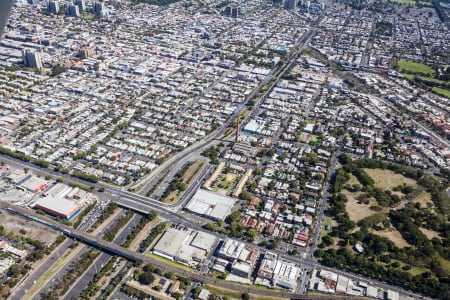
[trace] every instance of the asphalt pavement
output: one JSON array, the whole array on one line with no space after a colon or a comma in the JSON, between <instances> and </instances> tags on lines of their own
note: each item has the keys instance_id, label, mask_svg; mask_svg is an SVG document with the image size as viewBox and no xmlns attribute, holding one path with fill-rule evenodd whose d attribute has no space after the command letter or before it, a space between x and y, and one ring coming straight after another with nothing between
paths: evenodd
<instances>
[{"instance_id":1,"label":"asphalt pavement","mask_svg":"<svg viewBox=\"0 0 450 300\"><path fill-rule=\"evenodd\" d=\"M40 265L32 265L32 270L30 274L19 286L14 289L9 299L18 300L22 299L28 290L33 286L35 282L41 278L50 267L58 260L60 256L64 254L74 242L72 239L67 239L57 247L50 255L43 259Z\"/></svg>"},{"instance_id":2,"label":"asphalt pavement","mask_svg":"<svg viewBox=\"0 0 450 300\"><path fill-rule=\"evenodd\" d=\"M94 261L93 263L82 275L71 287L62 298L67 299L78 299L81 294L93 279L96 274L107 264L112 257L111 255L105 253L101 253ZM123 244L131 233L135 225L139 223L143 216L135 214L130 220L122 229L114 239L113 242L119 245Z\"/></svg>"}]
</instances>

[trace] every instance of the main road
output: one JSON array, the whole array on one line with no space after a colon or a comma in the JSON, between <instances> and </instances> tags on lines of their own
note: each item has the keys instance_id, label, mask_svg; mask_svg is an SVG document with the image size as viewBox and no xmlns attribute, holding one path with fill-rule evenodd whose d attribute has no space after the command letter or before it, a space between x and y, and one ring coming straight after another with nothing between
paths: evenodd
<instances>
[{"instance_id":1,"label":"main road","mask_svg":"<svg viewBox=\"0 0 450 300\"><path fill-rule=\"evenodd\" d=\"M94 278L97 273L106 265L113 256L109 254L105 253L101 253L94 261L92 265L82 274L63 296L63 299L79 299L82 292L86 289L89 284ZM121 245L125 242L127 238L131 233L134 228L133 224L137 224L143 217L135 213L132 218L128 222L117 234L113 241L116 244Z\"/></svg>"},{"instance_id":2,"label":"main road","mask_svg":"<svg viewBox=\"0 0 450 300\"><path fill-rule=\"evenodd\" d=\"M218 130L210 134L201 141L191 146L176 154L164 162L146 177L140 180L130 188L138 191L138 192L148 186L152 186L171 169L176 165L180 164L184 164L188 161L187 158L192 158L194 154L198 155L213 144L218 142L216 141L223 136L228 129L228 126L234 122L246 108L246 106L242 105L239 110L235 111L228 121ZM264 97L276 84L284 73L289 69L315 32L315 27L311 27L299 40L295 46L295 49L290 57L288 62L278 70L274 69L265 77L251 93L244 103L247 103L255 98L264 86L265 86L272 80L274 75L276 75L275 79L263 96Z\"/></svg>"},{"instance_id":3,"label":"main road","mask_svg":"<svg viewBox=\"0 0 450 300\"><path fill-rule=\"evenodd\" d=\"M0 205L12 212L34 221L43 223L52 228L60 231L72 238L110 254L121 256L131 261L149 263L161 269L179 274L183 276L191 278L196 281L242 292L246 292L258 295L262 295L276 297L286 297L302 299L311 299L310 294L309 296L282 290L264 290L250 286L246 286L236 283L221 280L196 273L184 270L176 266L127 249L111 242L108 242L98 237L92 236L81 231L69 227L51 219L45 217L27 209L11 205L4 203L0 203ZM397 287L391 286L385 283L363 277L359 275L318 265L312 258L308 257L304 259L299 257L293 257L279 253L282 258L292 261L305 269L325 269L346 276L355 280L363 280L367 282L372 282L372 285L388 290L388 289L396 291L416 297L420 297ZM317 299L328 299L328 295L318 297Z\"/></svg>"},{"instance_id":4,"label":"main road","mask_svg":"<svg viewBox=\"0 0 450 300\"><path fill-rule=\"evenodd\" d=\"M106 252L122 256L130 260L147 262L159 267L187 276L199 281L216 285L225 288L262 295L303 298L304 296L283 291L267 291L215 279L202 275L186 271L182 271L176 267L121 247L113 243L106 242L100 239L60 224L54 221L48 221L71 237L101 249ZM105 192L121 205L146 214L152 210L157 211L161 217L175 223L179 223L192 228L202 230L186 218L178 214L180 203L175 203L170 205L162 203L156 200L133 193L124 190L99 181L98 185L105 188ZM242 106L241 110L235 112L231 118L218 130L212 133L203 140L185 149L164 162L148 176L134 185L134 189L140 189L149 184L154 184L171 169L178 164L183 164L195 157L213 144L226 132L227 128L241 113L246 107ZM257 96L261 89L268 84L276 76L275 78L261 98L265 97L297 59L305 46L315 32L315 27L311 27L299 41L296 49L285 64L276 72L271 72L257 87L250 96L247 101ZM7 162L17 164L25 164L31 169L39 173L61 176L57 171L37 167L29 162L24 162L11 158L3 156ZM311 269L318 266L312 256L301 258L288 256L280 254L306 268ZM22 208L13 207L25 213L34 215L37 219L43 217ZM76 178L70 178L85 185L87 183ZM185 194L189 195L194 191L193 187ZM181 197L184 202L189 197ZM254 105L254 109L258 109L258 105ZM343 272L333 269L333 272ZM195 189L199 186L197 182ZM315 231L315 236L319 235ZM396 288L388 287L394 290Z\"/></svg>"}]
</instances>

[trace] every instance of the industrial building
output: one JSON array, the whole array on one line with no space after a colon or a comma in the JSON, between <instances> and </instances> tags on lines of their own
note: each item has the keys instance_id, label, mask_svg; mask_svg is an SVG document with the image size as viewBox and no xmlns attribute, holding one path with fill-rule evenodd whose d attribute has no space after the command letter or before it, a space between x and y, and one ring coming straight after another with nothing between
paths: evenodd
<instances>
[{"instance_id":1,"label":"industrial building","mask_svg":"<svg viewBox=\"0 0 450 300\"><path fill-rule=\"evenodd\" d=\"M181 230L174 228L169 228L163 235L152 250L154 254L176 261L189 266L195 266L204 260L208 252L211 251L216 241L215 236L207 233L190 230Z\"/></svg>"},{"instance_id":2,"label":"industrial building","mask_svg":"<svg viewBox=\"0 0 450 300\"><path fill-rule=\"evenodd\" d=\"M231 274L239 276L244 278L248 278L252 271L252 266L249 264L245 262L238 261L236 260L232 265L231 270Z\"/></svg>"},{"instance_id":3,"label":"industrial building","mask_svg":"<svg viewBox=\"0 0 450 300\"><path fill-rule=\"evenodd\" d=\"M273 276L273 274L277 260L277 254L270 252L266 252L262 261L260 265L260 267L257 273L257 279L258 283L267 285L271 285L271 281Z\"/></svg>"},{"instance_id":4,"label":"industrial building","mask_svg":"<svg viewBox=\"0 0 450 300\"><path fill-rule=\"evenodd\" d=\"M262 129L264 126L264 122L261 120L259 120L251 119L244 128L243 131L250 134L255 134L259 135L260 134Z\"/></svg>"},{"instance_id":5,"label":"industrial building","mask_svg":"<svg viewBox=\"0 0 450 300\"><path fill-rule=\"evenodd\" d=\"M14 171L7 176L7 180L19 188L35 193L45 189L48 183L47 181L34 175L30 172L26 172L23 170L19 169Z\"/></svg>"},{"instance_id":6,"label":"industrial building","mask_svg":"<svg viewBox=\"0 0 450 300\"><path fill-rule=\"evenodd\" d=\"M219 258L221 258L229 261L233 261L237 259L245 247L245 243L231 239L226 239L220 248L217 253Z\"/></svg>"},{"instance_id":7,"label":"industrial building","mask_svg":"<svg viewBox=\"0 0 450 300\"><path fill-rule=\"evenodd\" d=\"M0 240L0 250L3 252L8 253L15 258L22 259L24 259L27 255L28 254L26 250L22 250L14 247L7 242L2 240L1 242Z\"/></svg>"},{"instance_id":8,"label":"industrial building","mask_svg":"<svg viewBox=\"0 0 450 300\"><path fill-rule=\"evenodd\" d=\"M41 178L40 178L33 175L30 176L20 184L20 186L31 192L36 193L46 188L46 187L48 183L47 181Z\"/></svg>"},{"instance_id":9,"label":"industrial building","mask_svg":"<svg viewBox=\"0 0 450 300\"><path fill-rule=\"evenodd\" d=\"M291 290L295 289L297 282L297 278L299 274L299 268L295 264L282 259L278 259L275 265L272 281L273 286L277 286L283 288Z\"/></svg>"},{"instance_id":10,"label":"industrial building","mask_svg":"<svg viewBox=\"0 0 450 300\"><path fill-rule=\"evenodd\" d=\"M40 209L49 214L56 217L60 217L70 221L80 212L82 208L90 203L92 194L88 193L85 191L81 190L77 187L71 187L62 183L57 183L48 189L47 189L43 195L44 197L37 200L34 207L36 209ZM36 186L39 182L35 182L30 186L32 187ZM28 180L25 183L32 180Z\"/></svg>"},{"instance_id":11,"label":"industrial building","mask_svg":"<svg viewBox=\"0 0 450 300\"><path fill-rule=\"evenodd\" d=\"M299 274L299 268L293 263L287 261L281 258L279 258L277 254L270 252L266 252L262 261L259 269L257 273L257 277L255 283L271 286L276 286L290 290L294 290L297 284L297 278Z\"/></svg>"},{"instance_id":12,"label":"industrial building","mask_svg":"<svg viewBox=\"0 0 450 300\"><path fill-rule=\"evenodd\" d=\"M33 175L29 172L25 172L24 170L18 169L16 170L15 170L7 176L7 180L11 182L11 183L15 185L19 185L21 184L30 178Z\"/></svg>"},{"instance_id":13,"label":"industrial building","mask_svg":"<svg viewBox=\"0 0 450 300\"><path fill-rule=\"evenodd\" d=\"M231 273L238 276L245 278L249 278L256 264L260 254L260 251L258 247L252 244L246 244L242 242L231 239L226 239L218 251L217 254L219 258L224 260L231 264Z\"/></svg>"},{"instance_id":14,"label":"industrial building","mask_svg":"<svg viewBox=\"0 0 450 300\"><path fill-rule=\"evenodd\" d=\"M44 197L39 199L35 204L34 208L39 209L53 216L62 218L71 221L81 210L83 207L67 199L63 198Z\"/></svg>"},{"instance_id":15,"label":"industrial building","mask_svg":"<svg viewBox=\"0 0 450 300\"><path fill-rule=\"evenodd\" d=\"M215 220L224 220L231 212L236 200L233 198L216 194L212 192L201 189L199 189L189 202L184 209L193 213Z\"/></svg>"}]
</instances>

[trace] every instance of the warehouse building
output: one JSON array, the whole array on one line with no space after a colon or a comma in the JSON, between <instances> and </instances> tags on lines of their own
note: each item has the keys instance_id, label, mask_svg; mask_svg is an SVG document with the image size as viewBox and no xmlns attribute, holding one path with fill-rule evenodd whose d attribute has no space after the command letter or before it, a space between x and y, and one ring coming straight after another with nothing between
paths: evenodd
<instances>
[{"instance_id":1,"label":"warehouse building","mask_svg":"<svg viewBox=\"0 0 450 300\"><path fill-rule=\"evenodd\" d=\"M39 209L53 216L62 218L70 221L82 210L82 206L78 205L71 201L64 198L45 197L38 200L35 204L34 208Z\"/></svg>"},{"instance_id":2,"label":"warehouse building","mask_svg":"<svg viewBox=\"0 0 450 300\"><path fill-rule=\"evenodd\" d=\"M7 178L12 184L19 185L21 184L30 178L31 178L32 174L30 172L26 172L23 170L22 170L19 169L14 171L10 174L9 174Z\"/></svg>"},{"instance_id":3,"label":"warehouse building","mask_svg":"<svg viewBox=\"0 0 450 300\"><path fill-rule=\"evenodd\" d=\"M246 244L242 242L231 239L226 239L218 250L217 254L220 260L226 260L229 264L231 261L231 274L233 274L245 278L249 278L256 264L260 254L260 251L258 247L252 244Z\"/></svg>"},{"instance_id":4,"label":"warehouse building","mask_svg":"<svg viewBox=\"0 0 450 300\"><path fill-rule=\"evenodd\" d=\"M283 288L291 290L295 289L297 282L297 278L299 274L299 268L293 263L286 261L282 259L278 259L275 267L272 281L273 285Z\"/></svg>"},{"instance_id":5,"label":"warehouse building","mask_svg":"<svg viewBox=\"0 0 450 300\"><path fill-rule=\"evenodd\" d=\"M216 241L215 236L207 233L192 231L194 230L181 230L174 228L169 228L163 235L154 247L152 251L155 254L186 265L195 267L198 263L204 260L208 252L212 250Z\"/></svg>"},{"instance_id":6,"label":"warehouse building","mask_svg":"<svg viewBox=\"0 0 450 300\"><path fill-rule=\"evenodd\" d=\"M231 239L227 238L223 243L221 247L218 251L218 257L229 261L233 261L239 258L240 255L242 251L243 251L245 247L245 243Z\"/></svg>"},{"instance_id":7,"label":"warehouse building","mask_svg":"<svg viewBox=\"0 0 450 300\"><path fill-rule=\"evenodd\" d=\"M224 220L231 212L236 200L233 198L216 194L212 192L201 189L199 189L186 206L185 209L186 210L199 215L215 220Z\"/></svg>"},{"instance_id":8,"label":"warehouse building","mask_svg":"<svg viewBox=\"0 0 450 300\"><path fill-rule=\"evenodd\" d=\"M40 178L33 175L21 183L21 187L22 187L31 192L36 193L44 189L47 185L48 184L47 181L41 178Z\"/></svg>"}]
</instances>

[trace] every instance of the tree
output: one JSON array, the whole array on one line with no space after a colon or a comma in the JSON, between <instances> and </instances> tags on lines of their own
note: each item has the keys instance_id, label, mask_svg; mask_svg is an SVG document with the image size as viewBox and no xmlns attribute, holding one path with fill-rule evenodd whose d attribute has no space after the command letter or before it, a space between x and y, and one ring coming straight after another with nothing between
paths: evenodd
<instances>
[{"instance_id":1,"label":"tree","mask_svg":"<svg viewBox=\"0 0 450 300\"><path fill-rule=\"evenodd\" d=\"M249 241L253 242L258 234L258 231L254 229L249 229L247 234L248 236Z\"/></svg>"},{"instance_id":2,"label":"tree","mask_svg":"<svg viewBox=\"0 0 450 300\"><path fill-rule=\"evenodd\" d=\"M221 298L215 294L211 294L208 296L208 300L218 300Z\"/></svg>"},{"instance_id":3,"label":"tree","mask_svg":"<svg viewBox=\"0 0 450 300\"><path fill-rule=\"evenodd\" d=\"M144 272L140 274L138 280L141 284L148 285L152 283L155 279L153 273L149 272Z\"/></svg>"},{"instance_id":4,"label":"tree","mask_svg":"<svg viewBox=\"0 0 450 300\"><path fill-rule=\"evenodd\" d=\"M157 285L152 288L153 289L156 291L161 291L162 290L162 286L161 285Z\"/></svg>"},{"instance_id":5,"label":"tree","mask_svg":"<svg viewBox=\"0 0 450 300\"><path fill-rule=\"evenodd\" d=\"M237 222L239 221L241 216L241 212L237 211L236 211L232 213L226 218L226 222L229 224L234 223L232 222Z\"/></svg>"},{"instance_id":6,"label":"tree","mask_svg":"<svg viewBox=\"0 0 450 300\"><path fill-rule=\"evenodd\" d=\"M245 200L249 201L251 199L251 195L250 193L246 191L242 191L239 196L239 197L241 200Z\"/></svg>"},{"instance_id":7,"label":"tree","mask_svg":"<svg viewBox=\"0 0 450 300\"><path fill-rule=\"evenodd\" d=\"M322 237L322 242L325 246L329 246L333 244L334 242L333 238L328 235L326 235Z\"/></svg>"},{"instance_id":8,"label":"tree","mask_svg":"<svg viewBox=\"0 0 450 300\"><path fill-rule=\"evenodd\" d=\"M150 210L149 217L150 220L154 220L157 216L157 212L153 210L151 212Z\"/></svg>"},{"instance_id":9,"label":"tree","mask_svg":"<svg viewBox=\"0 0 450 300\"><path fill-rule=\"evenodd\" d=\"M247 292L243 292L245 293L241 294L241 299L244 300L249 300L250 298L249 294Z\"/></svg>"},{"instance_id":10,"label":"tree","mask_svg":"<svg viewBox=\"0 0 450 300\"><path fill-rule=\"evenodd\" d=\"M64 72L66 70L64 66L59 65L55 65L52 69L51 76L55 76L60 74Z\"/></svg>"},{"instance_id":11,"label":"tree","mask_svg":"<svg viewBox=\"0 0 450 300\"><path fill-rule=\"evenodd\" d=\"M197 298L199 295L202 289L200 286L198 286L193 290L192 294L193 292L193 298Z\"/></svg>"}]
</instances>

